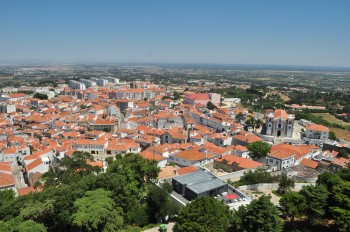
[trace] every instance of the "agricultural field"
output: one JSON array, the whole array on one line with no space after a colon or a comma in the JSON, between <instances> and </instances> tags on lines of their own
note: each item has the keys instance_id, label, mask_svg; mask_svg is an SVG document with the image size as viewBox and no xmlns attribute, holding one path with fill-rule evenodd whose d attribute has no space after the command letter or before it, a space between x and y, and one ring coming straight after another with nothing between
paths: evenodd
<instances>
[{"instance_id":1,"label":"agricultural field","mask_svg":"<svg viewBox=\"0 0 350 232\"><path fill-rule=\"evenodd\" d=\"M328 113L313 113L313 115L322 117L325 120L331 123L336 123L342 126L349 127L350 127L350 123L346 122L343 121ZM350 133L350 131L347 132Z\"/></svg>"},{"instance_id":2,"label":"agricultural field","mask_svg":"<svg viewBox=\"0 0 350 232\"><path fill-rule=\"evenodd\" d=\"M350 142L350 131L341 129L339 128L331 128L329 129L335 133L337 138L343 139Z\"/></svg>"}]
</instances>

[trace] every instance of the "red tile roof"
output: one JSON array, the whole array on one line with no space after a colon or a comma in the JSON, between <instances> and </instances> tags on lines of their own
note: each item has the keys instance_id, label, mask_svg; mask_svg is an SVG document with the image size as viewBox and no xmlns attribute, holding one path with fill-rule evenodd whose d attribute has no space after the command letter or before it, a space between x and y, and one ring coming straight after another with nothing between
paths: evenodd
<instances>
[{"instance_id":1,"label":"red tile roof","mask_svg":"<svg viewBox=\"0 0 350 232\"><path fill-rule=\"evenodd\" d=\"M13 175L11 174L4 173L0 173L0 187L2 188L12 186L16 185L15 184L15 180Z\"/></svg>"},{"instance_id":2,"label":"red tile roof","mask_svg":"<svg viewBox=\"0 0 350 232\"><path fill-rule=\"evenodd\" d=\"M22 196L27 195L32 192L36 192L36 191L33 187L29 186L31 187L27 187L19 189L18 188L18 192L19 196Z\"/></svg>"},{"instance_id":3,"label":"red tile roof","mask_svg":"<svg viewBox=\"0 0 350 232\"><path fill-rule=\"evenodd\" d=\"M256 168L264 165L263 163L257 162L247 158L244 158L232 155L226 155L221 158L216 158L215 161L220 163L226 160L228 164L233 165L231 164L235 163L240 167L246 169Z\"/></svg>"},{"instance_id":4,"label":"red tile roof","mask_svg":"<svg viewBox=\"0 0 350 232\"><path fill-rule=\"evenodd\" d=\"M197 168L194 166L187 166L189 167L185 167L177 169L178 176L179 175L181 175L197 171Z\"/></svg>"},{"instance_id":5,"label":"red tile roof","mask_svg":"<svg viewBox=\"0 0 350 232\"><path fill-rule=\"evenodd\" d=\"M286 120L287 118L288 120L288 115L285 110L279 109L274 112L274 117L275 119L280 117L281 118Z\"/></svg>"},{"instance_id":6,"label":"red tile roof","mask_svg":"<svg viewBox=\"0 0 350 232\"><path fill-rule=\"evenodd\" d=\"M319 131L324 132L328 132L330 131L329 128L326 127L322 125L314 124L310 124L307 126L307 130Z\"/></svg>"},{"instance_id":7,"label":"red tile roof","mask_svg":"<svg viewBox=\"0 0 350 232\"><path fill-rule=\"evenodd\" d=\"M199 160L203 160L207 158L206 157L205 154L202 153L198 151L192 150L186 150L188 151L183 151L176 154L173 156L180 158L193 161Z\"/></svg>"},{"instance_id":8,"label":"red tile roof","mask_svg":"<svg viewBox=\"0 0 350 232\"><path fill-rule=\"evenodd\" d=\"M315 169L318 167L318 162L316 161L304 158L303 158L300 163L301 165L309 167Z\"/></svg>"}]
</instances>

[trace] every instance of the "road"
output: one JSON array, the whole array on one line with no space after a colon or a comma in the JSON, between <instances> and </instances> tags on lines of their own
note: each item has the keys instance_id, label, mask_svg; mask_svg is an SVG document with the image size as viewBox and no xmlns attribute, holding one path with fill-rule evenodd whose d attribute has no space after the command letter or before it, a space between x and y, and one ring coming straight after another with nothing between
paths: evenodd
<instances>
[{"instance_id":1,"label":"road","mask_svg":"<svg viewBox=\"0 0 350 232\"><path fill-rule=\"evenodd\" d=\"M16 185L16 186L18 189L26 187L29 187L25 184L23 176L23 168L20 166L15 165L14 170L13 168L13 173Z\"/></svg>"}]
</instances>

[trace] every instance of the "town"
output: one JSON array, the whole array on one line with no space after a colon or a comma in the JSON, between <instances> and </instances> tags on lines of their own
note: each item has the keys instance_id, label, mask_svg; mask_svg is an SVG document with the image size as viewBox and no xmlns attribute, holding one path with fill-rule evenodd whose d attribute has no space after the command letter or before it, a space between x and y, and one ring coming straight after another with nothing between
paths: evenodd
<instances>
[{"instance_id":1,"label":"town","mask_svg":"<svg viewBox=\"0 0 350 232\"><path fill-rule=\"evenodd\" d=\"M143 170L146 174L139 180L152 183L155 187L168 193L165 197L177 211L154 209L152 220L140 221L133 218L138 210L123 221L142 227L151 222L166 222L178 214L178 210L187 206L197 199L210 196L223 203L232 211L237 211L267 197L268 201L292 218L298 218L298 212L289 213L285 197L289 191L304 196L301 192L308 190L311 198L320 181L320 175L338 173L349 168L350 142L345 138L337 138L328 125L302 116L300 109L325 110L325 107L282 103L277 101L282 94L272 87L264 98L248 99L246 95L227 96L228 85L217 88L210 82L204 82L194 78L175 85L167 84L162 81L150 81L153 74L146 74L139 78L128 79L111 74L97 77L85 75L80 78L68 78L64 80L42 81L39 85L22 87L16 83L2 88L0 98L0 137L0 190L13 191L14 197L20 199L47 191L54 186L61 189L66 185L85 180L82 176L94 175L102 182L114 181L115 185L123 185L116 179L102 179L103 175L119 170L128 165L133 169L142 168L132 163L140 159L155 170ZM235 84L233 88L247 93L260 94L250 83ZM0 199L0 217L12 206ZM258 110L259 102L265 99L275 103ZM120 197L132 197L132 189L127 192L119 193ZM314 215L305 213L307 217L315 217L320 220L327 214ZM341 227L349 223L344 219L337 221ZM29 216L32 221L44 220ZM185 220L180 212L178 221ZM295 86L283 91L294 91ZM347 206L336 208L348 210ZM59 228L51 225L54 230Z\"/></svg>"}]
</instances>

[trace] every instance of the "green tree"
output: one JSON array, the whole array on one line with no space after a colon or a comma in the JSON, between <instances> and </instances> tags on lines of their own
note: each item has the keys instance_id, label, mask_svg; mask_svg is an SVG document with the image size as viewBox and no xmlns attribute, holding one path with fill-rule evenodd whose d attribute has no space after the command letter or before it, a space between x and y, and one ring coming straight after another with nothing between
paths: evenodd
<instances>
[{"instance_id":1,"label":"green tree","mask_svg":"<svg viewBox=\"0 0 350 232\"><path fill-rule=\"evenodd\" d=\"M306 200L304 196L297 192L292 191L288 191L290 192L287 192L282 196L280 200L280 204L283 210L282 211L286 216L290 217L291 221L292 225L293 223L295 218L297 218L301 217L306 214L305 213L308 206Z\"/></svg>"},{"instance_id":2,"label":"green tree","mask_svg":"<svg viewBox=\"0 0 350 232\"><path fill-rule=\"evenodd\" d=\"M332 193L334 200L334 204L330 206L330 210L334 218L339 226L340 231L350 231L350 182L348 181L343 181L335 186L334 187Z\"/></svg>"},{"instance_id":3,"label":"green tree","mask_svg":"<svg viewBox=\"0 0 350 232\"><path fill-rule=\"evenodd\" d=\"M244 115L240 112L239 114L235 115L235 120L236 122L240 122L242 119L243 121Z\"/></svg>"},{"instance_id":4,"label":"green tree","mask_svg":"<svg viewBox=\"0 0 350 232\"><path fill-rule=\"evenodd\" d=\"M0 232L46 232L47 230L44 225L36 222L32 220L28 220L24 221L19 217L17 217L13 219L6 222L2 221L0 221Z\"/></svg>"},{"instance_id":5,"label":"green tree","mask_svg":"<svg viewBox=\"0 0 350 232\"><path fill-rule=\"evenodd\" d=\"M256 125L256 120L254 118L250 117L246 120L246 124L248 127L252 127L254 129Z\"/></svg>"},{"instance_id":6,"label":"green tree","mask_svg":"<svg viewBox=\"0 0 350 232\"><path fill-rule=\"evenodd\" d=\"M36 93L35 93L33 97L41 100L47 100L48 98L49 97L45 94L42 94L38 92Z\"/></svg>"},{"instance_id":7,"label":"green tree","mask_svg":"<svg viewBox=\"0 0 350 232\"><path fill-rule=\"evenodd\" d=\"M207 109L212 110L216 109L217 108L211 101L207 101L209 102L206 104Z\"/></svg>"},{"instance_id":8,"label":"green tree","mask_svg":"<svg viewBox=\"0 0 350 232\"><path fill-rule=\"evenodd\" d=\"M228 230L232 216L232 213L227 205L211 197L200 197L185 206L180 212L177 218L177 221L174 227L173 232L185 232L189 231L194 232L224 232Z\"/></svg>"},{"instance_id":9,"label":"green tree","mask_svg":"<svg viewBox=\"0 0 350 232\"><path fill-rule=\"evenodd\" d=\"M146 198L147 206L149 214L149 216L152 222L156 222L160 220L157 219L161 219L163 222L163 218L168 215L173 215L177 213L177 206L174 204L169 195L165 190L153 184L150 184L148 192Z\"/></svg>"},{"instance_id":10,"label":"green tree","mask_svg":"<svg viewBox=\"0 0 350 232\"><path fill-rule=\"evenodd\" d=\"M173 190L173 189L172 185L168 182L165 182L161 184L161 186L164 190L170 194Z\"/></svg>"},{"instance_id":11,"label":"green tree","mask_svg":"<svg viewBox=\"0 0 350 232\"><path fill-rule=\"evenodd\" d=\"M15 197L15 192L11 189L6 189L4 190L0 190L0 208L3 205L8 203L12 201Z\"/></svg>"},{"instance_id":12,"label":"green tree","mask_svg":"<svg viewBox=\"0 0 350 232\"><path fill-rule=\"evenodd\" d=\"M338 158L344 158L349 159L350 157L348 152L344 149L340 149L338 154L337 157Z\"/></svg>"},{"instance_id":13,"label":"green tree","mask_svg":"<svg viewBox=\"0 0 350 232\"><path fill-rule=\"evenodd\" d=\"M278 232L282 231L283 223L279 216L280 212L270 201L271 197L267 196L263 196L258 199L252 201L249 205L245 206L240 206L238 210L233 214L233 218L231 230L232 232L237 231L242 231L246 232L255 231L267 232L271 231Z\"/></svg>"},{"instance_id":14,"label":"green tree","mask_svg":"<svg viewBox=\"0 0 350 232\"><path fill-rule=\"evenodd\" d=\"M282 175L279 182L279 186L277 191L281 194L285 194L286 192L291 190L295 185L295 181L293 179L289 178L285 175Z\"/></svg>"},{"instance_id":15,"label":"green tree","mask_svg":"<svg viewBox=\"0 0 350 232\"><path fill-rule=\"evenodd\" d=\"M299 193L304 196L307 202L309 203L306 211L306 215L312 224L316 224L318 221L320 219L325 215L326 211L328 194L329 194L326 187L322 185L317 185L315 186L309 185L307 186L303 186Z\"/></svg>"},{"instance_id":16,"label":"green tree","mask_svg":"<svg viewBox=\"0 0 350 232\"><path fill-rule=\"evenodd\" d=\"M238 183L240 185L251 185L261 183L271 183L276 182L279 178L279 176L272 176L271 173L266 171L267 170L263 168L259 168L253 171L251 170L249 171L244 173L243 175L240 179Z\"/></svg>"},{"instance_id":17,"label":"green tree","mask_svg":"<svg viewBox=\"0 0 350 232\"><path fill-rule=\"evenodd\" d=\"M177 100L181 99L181 94L178 92L176 90L173 94L173 100Z\"/></svg>"},{"instance_id":18,"label":"green tree","mask_svg":"<svg viewBox=\"0 0 350 232\"><path fill-rule=\"evenodd\" d=\"M247 147L249 151L249 155L252 159L257 160L261 158L265 158L268 153L269 153L271 149L271 145L268 144L262 141L257 141L248 145Z\"/></svg>"},{"instance_id":19,"label":"green tree","mask_svg":"<svg viewBox=\"0 0 350 232\"><path fill-rule=\"evenodd\" d=\"M329 134L329 139L334 140L338 139L337 138L336 135L334 131L330 131Z\"/></svg>"},{"instance_id":20,"label":"green tree","mask_svg":"<svg viewBox=\"0 0 350 232\"><path fill-rule=\"evenodd\" d=\"M102 189L98 189L93 191L88 191L83 198L78 199L73 203L77 210L71 217L74 225L80 230L85 231L116 231L122 227L123 223L123 219L120 215L122 209L117 209L114 207L114 203L111 197L111 192Z\"/></svg>"}]
</instances>

